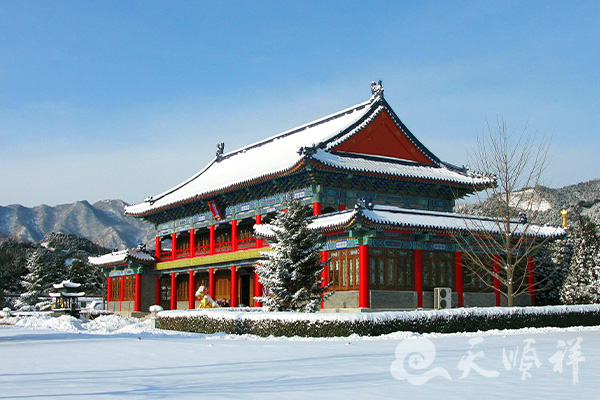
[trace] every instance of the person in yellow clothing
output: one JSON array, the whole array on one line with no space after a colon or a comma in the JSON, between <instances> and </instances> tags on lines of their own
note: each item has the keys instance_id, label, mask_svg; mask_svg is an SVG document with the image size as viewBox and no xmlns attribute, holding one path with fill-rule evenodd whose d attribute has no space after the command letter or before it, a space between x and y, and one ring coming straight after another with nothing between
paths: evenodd
<instances>
[{"instance_id":1,"label":"person in yellow clothing","mask_svg":"<svg viewBox=\"0 0 600 400\"><path fill-rule=\"evenodd\" d=\"M208 295L207 290L204 286L200 286L195 294L195 296L200 302L199 306L198 304L198 309L207 308L217 308L220 306Z\"/></svg>"}]
</instances>

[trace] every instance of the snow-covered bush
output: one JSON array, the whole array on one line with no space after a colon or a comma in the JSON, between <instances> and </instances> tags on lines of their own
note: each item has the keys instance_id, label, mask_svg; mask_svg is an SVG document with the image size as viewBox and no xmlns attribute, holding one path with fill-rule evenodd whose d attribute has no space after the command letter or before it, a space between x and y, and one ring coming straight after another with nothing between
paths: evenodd
<instances>
[{"instance_id":1,"label":"snow-covered bush","mask_svg":"<svg viewBox=\"0 0 600 400\"><path fill-rule=\"evenodd\" d=\"M158 314L158 325L162 329L211 334L221 332L231 334L251 334L264 337L275 336L328 337L348 336L355 334L362 336L375 336L402 331L423 333L436 332L441 333L472 332L496 329L516 329L532 327L554 327L591 326L600 324L600 305L572 306L467 308L444 310L394 312L305 314L301 313L199 311L165 311Z\"/></svg>"}]
</instances>

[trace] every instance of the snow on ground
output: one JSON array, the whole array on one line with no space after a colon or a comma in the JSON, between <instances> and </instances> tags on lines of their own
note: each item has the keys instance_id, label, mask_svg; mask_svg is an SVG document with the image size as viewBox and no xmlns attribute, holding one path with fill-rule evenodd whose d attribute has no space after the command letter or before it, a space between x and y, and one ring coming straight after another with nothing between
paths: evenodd
<instances>
[{"instance_id":1,"label":"snow on ground","mask_svg":"<svg viewBox=\"0 0 600 400\"><path fill-rule=\"evenodd\" d=\"M600 386L600 327L550 328L463 334L417 334L402 332L374 338L357 337L320 339L294 338L264 338L219 334L207 335L162 331L151 328L148 322L106 315L88 323L65 317L32 316L0 320L15 326L0 326L0 399L190 399L271 398L304 399L309 396L339 398L493 399L497 398L560 399L572 396L582 399L598 398Z\"/></svg>"}]
</instances>

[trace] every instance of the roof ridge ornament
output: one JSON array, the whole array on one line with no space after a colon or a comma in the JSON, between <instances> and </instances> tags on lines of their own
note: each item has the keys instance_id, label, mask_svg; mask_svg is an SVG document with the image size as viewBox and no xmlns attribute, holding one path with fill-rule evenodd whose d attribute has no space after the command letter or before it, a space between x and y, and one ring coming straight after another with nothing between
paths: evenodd
<instances>
[{"instance_id":1,"label":"roof ridge ornament","mask_svg":"<svg viewBox=\"0 0 600 400\"><path fill-rule=\"evenodd\" d=\"M218 143L217 148L216 154L216 158L217 162L221 161L223 157L224 149L224 142L220 142L222 143Z\"/></svg>"},{"instance_id":2,"label":"roof ridge ornament","mask_svg":"<svg viewBox=\"0 0 600 400\"><path fill-rule=\"evenodd\" d=\"M371 84L371 88L372 96L379 96L383 98L384 90L382 83L382 80L379 80L377 84L375 81L372 81Z\"/></svg>"},{"instance_id":3,"label":"roof ridge ornament","mask_svg":"<svg viewBox=\"0 0 600 400\"><path fill-rule=\"evenodd\" d=\"M315 145L311 145L313 146L303 146L298 149L298 154L301 155L305 155L309 157L310 157L316 153L317 151L317 146Z\"/></svg>"},{"instance_id":4,"label":"roof ridge ornament","mask_svg":"<svg viewBox=\"0 0 600 400\"><path fill-rule=\"evenodd\" d=\"M367 199L363 197L356 199L355 208L357 210L363 210L361 209L373 210L374 205L371 199Z\"/></svg>"}]
</instances>

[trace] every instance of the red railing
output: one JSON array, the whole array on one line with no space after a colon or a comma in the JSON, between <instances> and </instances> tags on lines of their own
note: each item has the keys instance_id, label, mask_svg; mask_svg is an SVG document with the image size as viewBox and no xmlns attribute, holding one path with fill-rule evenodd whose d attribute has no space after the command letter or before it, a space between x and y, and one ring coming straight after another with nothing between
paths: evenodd
<instances>
[{"instance_id":1,"label":"red railing","mask_svg":"<svg viewBox=\"0 0 600 400\"><path fill-rule=\"evenodd\" d=\"M210 244L205 244L207 245L195 246L193 253L189 248L185 249L177 249L175 255L177 260L201 256L206 256L210 255ZM236 249L238 250L246 250L256 248L261 248L268 247L268 242L262 239L258 239L254 237L248 237L246 238L238 239ZM214 253L220 253L231 252L233 249L233 245L232 241L214 243ZM159 253L159 258L161 262L172 261L173 259L173 254L171 250L166 250Z\"/></svg>"},{"instance_id":2,"label":"red railing","mask_svg":"<svg viewBox=\"0 0 600 400\"><path fill-rule=\"evenodd\" d=\"M195 256L208 255L210 252L210 245L206 245L204 246L199 246L195 248Z\"/></svg>"},{"instance_id":3,"label":"red railing","mask_svg":"<svg viewBox=\"0 0 600 400\"><path fill-rule=\"evenodd\" d=\"M159 257L161 261L170 261L172 258L172 252L170 251L166 251L164 252L160 252L160 253Z\"/></svg>"},{"instance_id":4,"label":"red railing","mask_svg":"<svg viewBox=\"0 0 600 400\"><path fill-rule=\"evenodd\" d=\"M189 258L190 256L190 250L188 249L179 249L177 250L176 251L176 259Z\"/></svg>"},{"instance_id":5,"label":"red railing","mask_svg":"<svg viewBox=\"0 0 600 400\"><path fill-rule=\"evenodd\" d=\"M228 242L215 243L215 251L216 253L223 252L231 251L232 249L232 242L230 241L226 241Z\"/></svg>"},{"instance_id":6,"label":"red railing","mask_svg":"<svg viewBox=\"0 0 600 400\"><path fill-rule=\"evenodd\" d=\"M247 238L243 239L239 239L237 243L237 247L238 249L242 249L255 248L256 246L256 239L252 238Z\"/></svg>"}]
</instances>

